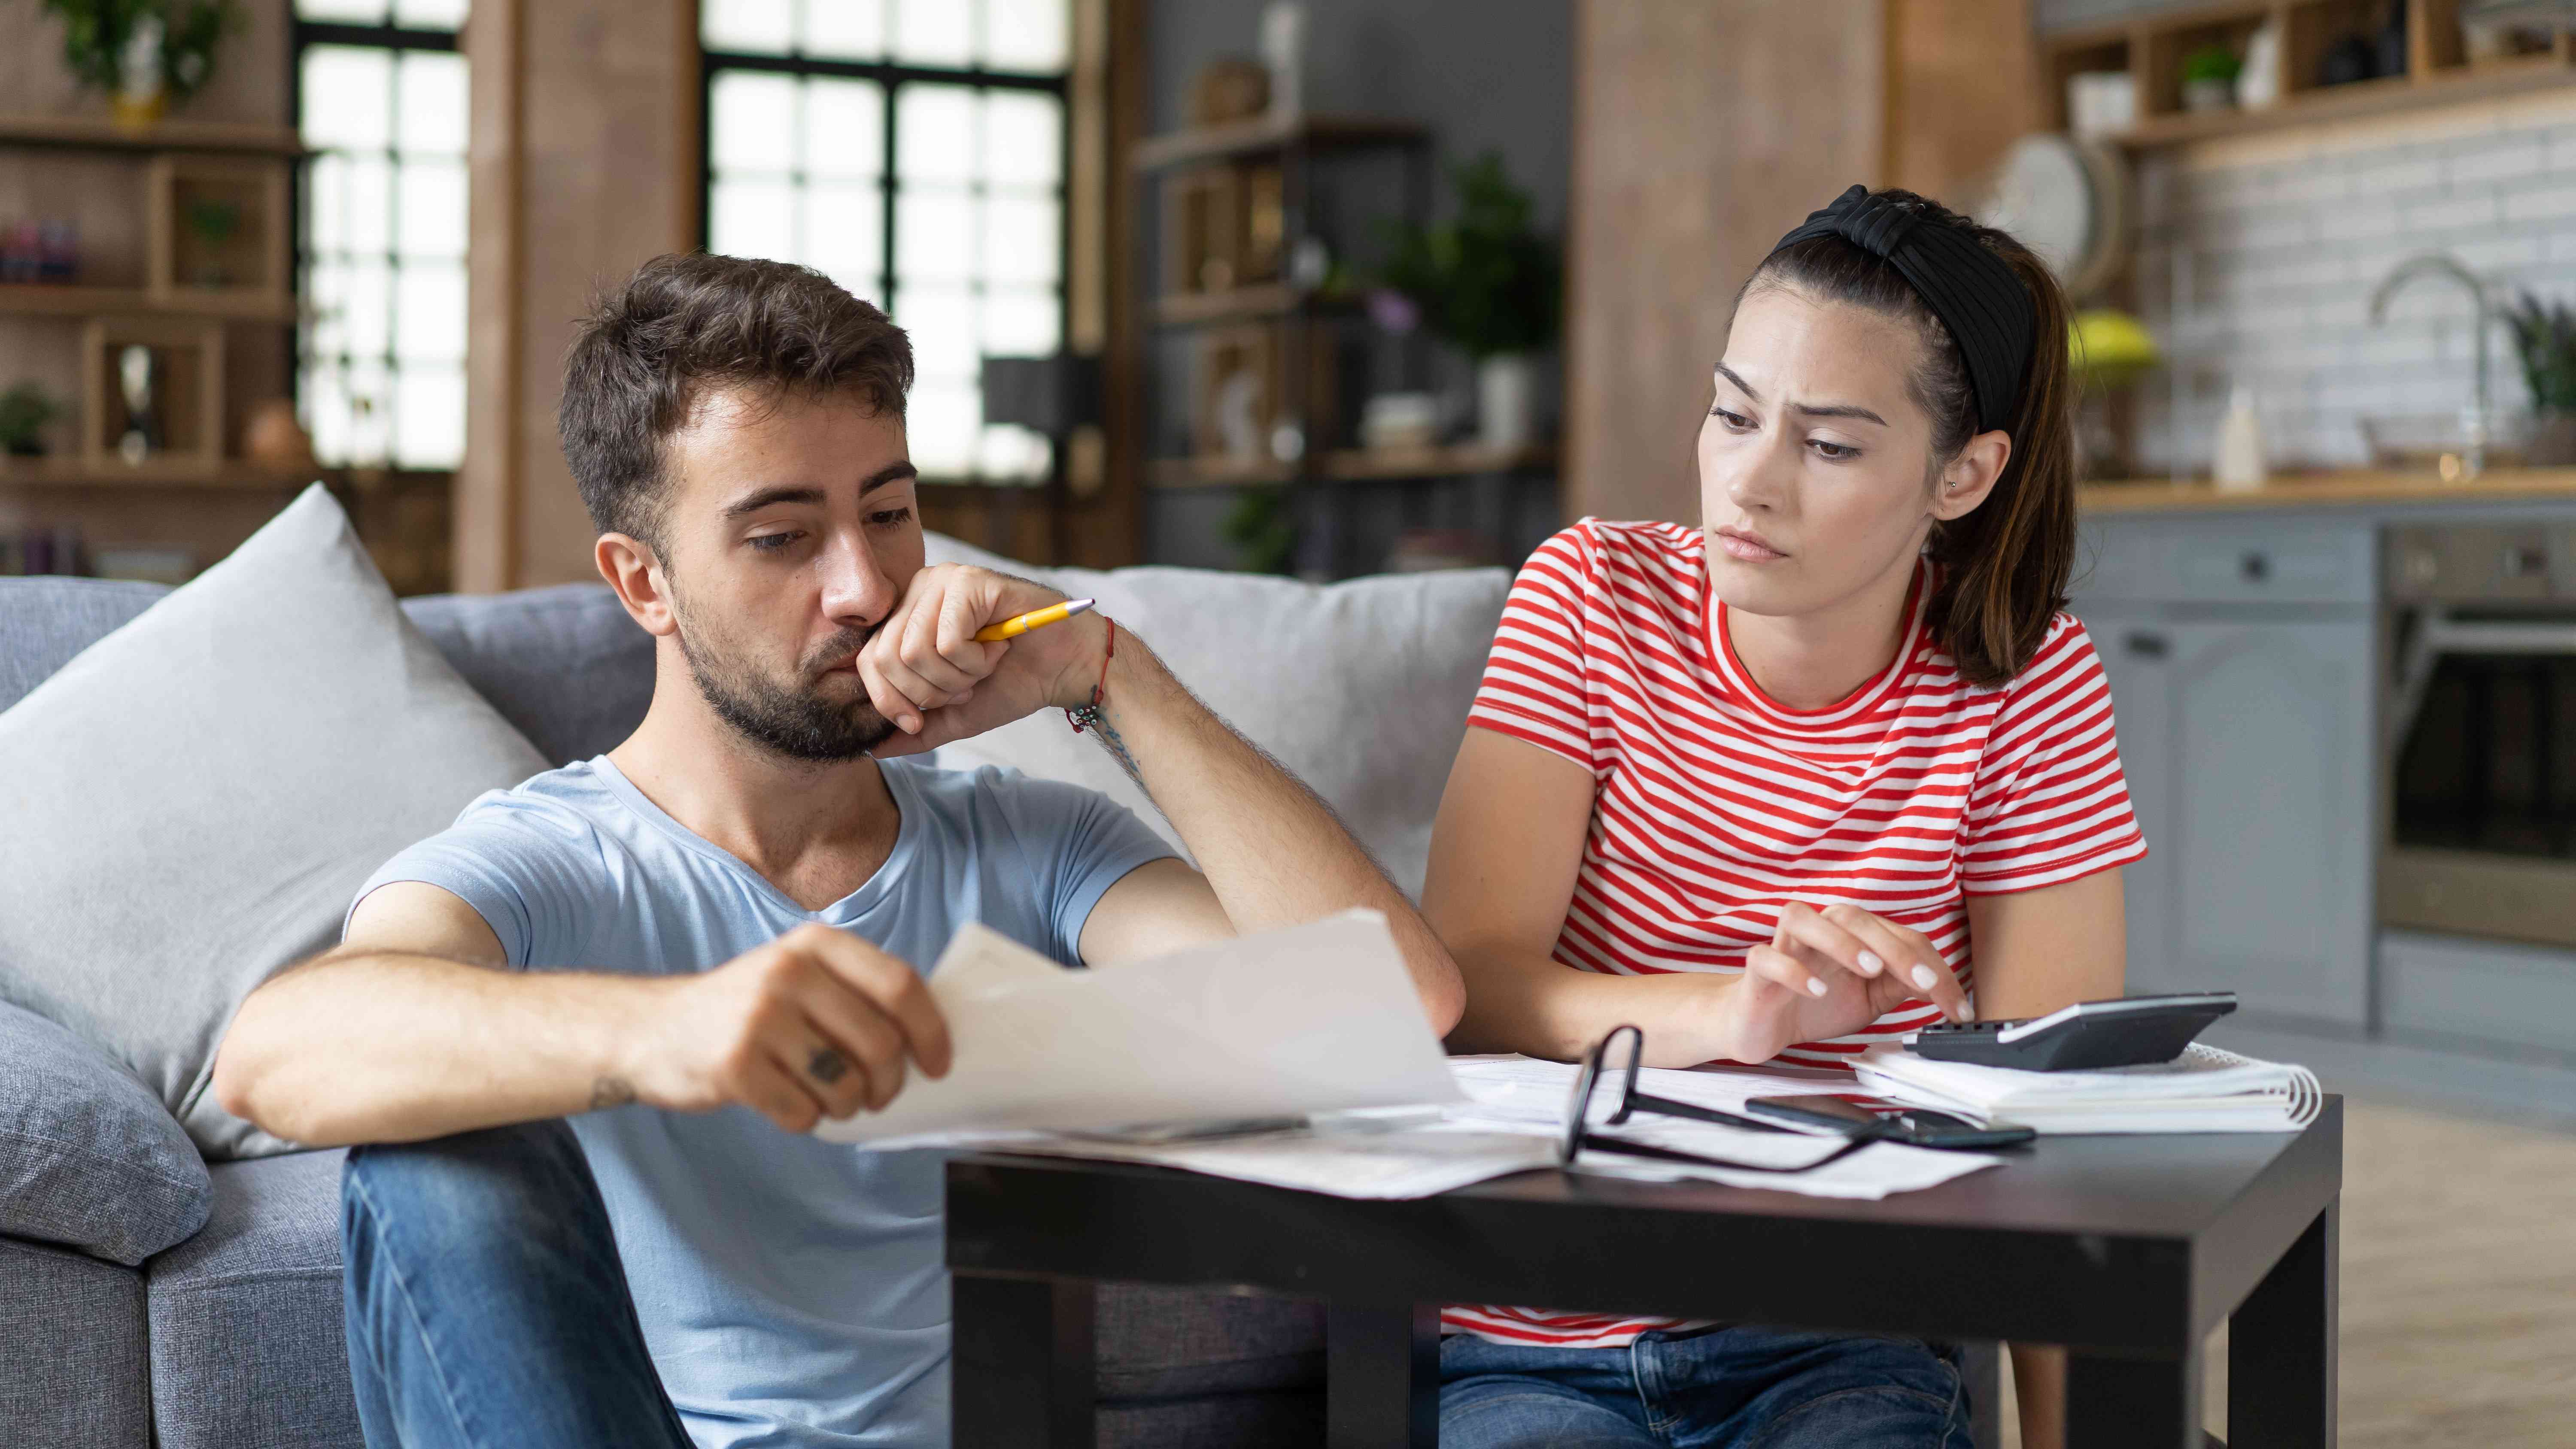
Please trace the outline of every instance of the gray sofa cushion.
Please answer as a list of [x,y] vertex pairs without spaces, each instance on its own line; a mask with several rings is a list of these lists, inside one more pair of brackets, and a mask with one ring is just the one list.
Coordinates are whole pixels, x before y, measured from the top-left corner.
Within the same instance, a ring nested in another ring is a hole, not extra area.
[[150,1441],[143,1278],[136,1271],[75,1252],[0,1237],[0,1439],[11,1445],[145,1447]]
[[32,1013],[0,1001],[0,1233],[75,1247],[118,1263],[132,1265],[196,1232],[207,1220],[212,1190],[205,1165],[186,1135],[152,1092],[63,1027]]
[[615,747],[642,722],[654,685],[654,637],[635,624],[605,585],[579,583],[491,596],[435,596],[405,601],[406,612],[467,681],[556,765],[589,758]]
[[170,591],[156,584],[41,576],[0,579],[0,710],[5,710],[91,643],[125,624]]
[[316,484],[216,566],[82,652],[0,716],[0,819],[1,996],[66,1025],[146,1082],[212,1159],[287,1150],[288,1145],[225,1112],[207,1088],[217,1045],[240,1000],[272,973],[333,943],[356,887],[386,858],[444,827],[481,792],[513,786],[546,767],[534,748],[467,684],[401,612],[334,501]]
[[222,1164],[211,1169],[215,1204],[205,1230],[146,1265],[152,1408],[160,1449],[363,1449],[345,1354],[340,1278],[340,1170],[346,1152],[334,1149]]

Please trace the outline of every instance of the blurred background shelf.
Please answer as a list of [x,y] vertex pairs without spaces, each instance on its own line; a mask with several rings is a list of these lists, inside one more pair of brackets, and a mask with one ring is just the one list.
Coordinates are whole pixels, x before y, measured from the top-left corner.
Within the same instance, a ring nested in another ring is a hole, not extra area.
[[[1326,481],[1390,481],[1449,478],[1553,468],[1557,451],[1549,444],[1501,450],[1469,442],[1450,446],[1412,449],[1340,449],[1322,454],[1312,477]],[[1152,484],[1159,488],[1200,488],[1283,484],[1301,477],[1295,465],[1261,460],[1242,462],[1224,459],[1173,458],[1157,460],[1152,465]]]
[[93,465],[77,457],[0,458],[0,487],[18,487],[276,489],[294,488],[327,477],[335,471],[315,466],[288,468],[237,460],[211,464],[188,458],[151,459],[140,465]]
[[1155,299],[1153,321],[1160,326],[1187,326],[1284,316],[1301,311],[1319,314],[1355,313],[1359,305],[1358,298],[1302,293],[1282,282],[1247,286],[1217,292],[1169,293]]
[[168,120],[146,127],[126,127],[102,118],[0,114],[0,143],[83,149],[148,152],[180,150],[301,157],[308,149],[294,128],[235,122]]
[[1309,114],[1287,120],[1271,116],[1178,131],[1139,142],[1130,153],[1130,164],[1141,172],[1200,162],[1243,157],[1300,146],[1315,150],[1396,143],[1419,143],[1428,139],[1428,129],[1413,121],[1390,118]]
[[157,314],[292,323],[297,319],[296,300],[289,294],[246,296],[230,292],[181,290],[159,295],[148,289],[54,284],[0,284],[0,315],[86,316],[113,313]]

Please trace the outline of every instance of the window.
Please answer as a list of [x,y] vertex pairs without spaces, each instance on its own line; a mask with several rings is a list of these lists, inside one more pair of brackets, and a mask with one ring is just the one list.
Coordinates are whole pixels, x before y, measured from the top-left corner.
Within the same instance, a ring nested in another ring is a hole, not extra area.
[[706,244],[712,252],[804,262],[882,307],[911,334],[918,374],[906,413],[912,458],[927,478],[1029,482],[1044,476],[1049,451],[1039,434],[982,420],[978,374],[981,355],[1047,355],[1059,350],[1064,330],[1064,196],[1068,0],[702,0],[706,87]]
[[468,88],[466,62],[456,49],[467,0],[295,0],[296,115],[302,137],[313,152],[301,198],[300,263],[306,317],[298,341],[297,384],[300,411],[323,463],[452,471],[463,457],[465,393]]

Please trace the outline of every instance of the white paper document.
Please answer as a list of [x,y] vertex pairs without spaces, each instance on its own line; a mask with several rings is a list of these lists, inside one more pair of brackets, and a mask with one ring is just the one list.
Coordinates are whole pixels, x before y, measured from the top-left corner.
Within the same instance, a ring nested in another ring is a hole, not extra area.
[[1872,1048],[1855,1067],[1862,1085],[1890,1100],[1953,1112],[1981,1123],[2001,1121],[2028,1126],[2044,1134],[2295,1132],[2314,1120],[2322,1107],[2322,1092],[2312,1072],[2298,1065],[2260,1061],[2194,1042],[2173,1062],[2090,1071],[2041,1072],[1922,1058],[1893,1045]]
[[886,1111],[824,1121],[814,1131],[826,1140],[879,1146],[1001,1144],[1013,1132],[1111,1129],[1149,1123],[1299,1117],[1348,1109],[1456,1102],[1462,1098],[1383,918],[1373,911],[1350,911],[1307,925],[1247,936],[1142,962],[1095,970],[1069,970],[987,928],[971,924],[958,934],[927,980],[956,1045],[952,1071],[937,1081],[915,1072]]

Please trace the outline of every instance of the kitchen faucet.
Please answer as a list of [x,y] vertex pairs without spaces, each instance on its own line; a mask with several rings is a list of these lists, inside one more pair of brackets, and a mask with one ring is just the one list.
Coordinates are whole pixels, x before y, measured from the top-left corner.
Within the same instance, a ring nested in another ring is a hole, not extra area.
[[2475,399],[2472,407],[2463,410],[2464,455],[2462,480],[2477,478],[2483,472],[2491,411],[2491,379],[2486,342],[2492,311],[2484,285],[2461,263],[2449,254],[2427,252],[2409,258],[2393,269],[2374,291],[2368,310],[2372,325],[2381,325],[2389,299],[2415,277],[2426,275],[2449,276],[2468,289],[2475,305],[2475,326],[2472,343],[2475,365]]

